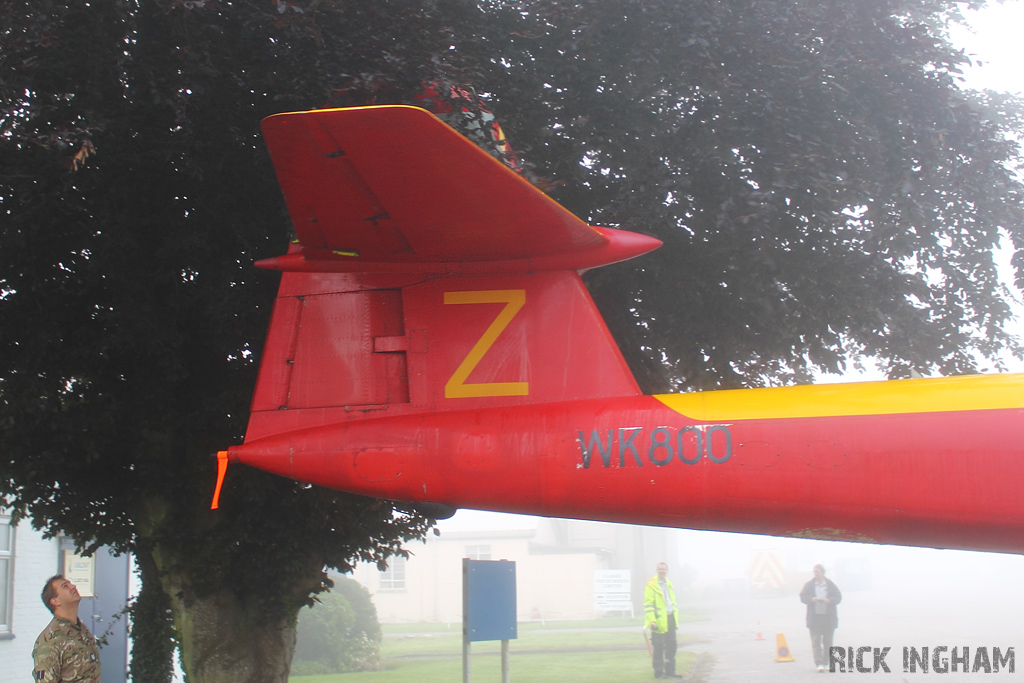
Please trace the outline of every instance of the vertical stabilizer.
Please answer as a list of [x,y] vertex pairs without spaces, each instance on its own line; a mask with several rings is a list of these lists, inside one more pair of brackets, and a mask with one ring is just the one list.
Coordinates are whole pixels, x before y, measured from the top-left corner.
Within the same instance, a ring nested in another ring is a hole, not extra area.
[[369,417],[640,394],[639,390],[578,274],[583,269],[623,260],[658,247],[658,240],[617,230],[589,226],[429,113],[410,107],[376,107],[279,115],[264,121],[264,132],[300,240],[285,255],[259,264],[283,272],[254,397],[247,442],[273,434]]

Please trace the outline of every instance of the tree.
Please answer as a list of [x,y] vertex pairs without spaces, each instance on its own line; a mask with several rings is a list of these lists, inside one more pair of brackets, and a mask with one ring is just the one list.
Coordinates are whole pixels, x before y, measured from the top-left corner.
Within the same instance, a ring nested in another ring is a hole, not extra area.
[[511,140],[529,147],[528,159],[545,159],[543,173],[565,183],[556,197],[581,216],[657,234],[667,245],[641,262],[597,271],[588,283],[647,390],[728,387],[808,380],[810,369],[841,371],[849,352],[876,356],[888,363],[891,375],[975,372],[981,359],[1019,348],[1000,325],[1010,315],[991,252],[1002,235],[1016,252],[1016,282],[1022,282],[1020,148],[1012,134],[1021,129],[1021,101],[1004,95],[965,91],[957,83],[968,58],[948,43],[946,26],[959,18],[957,4],[942,1],[776,2],[742,0],[727,2],[671,2],[580,3],[537,11],[543,30],[509,32],[499,76],[500,110]]
[[1022,281],[1021,185],[1012,173],[1020,160],[1021,102],[1010,98],[961,90],[956,79],[967,58],[946,40],[945,22],[956,20],[956,3],[939,0],[807,0],[782,4],[765,0],[580,0],[576,2],[275,0],[0,1],[0,349],[0,494],[46,528],[137,553],[145,592],[136,609],[136,679],[163,680],[173,635],[192,681],[278,681],[286,678],[298,609],[324,587],[324,566],[346,569],[357,559],[381,561],[429,528],[430,520],[387,503],[318,490],[238,467],[229,476],[220,513],[207,511],[217,449],[239,441],[276,277],[251,269],[252,261],[283,252],[288,219],[257,129],[261,117],[311,107],[415,101],[427,83],[469,87],[498,115],[518,154],[559,201],[588,220],[657,234],[666,246],[640,261],[598,270],[588,282],[644,387],[657,390],[765,384],[804,379],[812,368],[838,370],[851,349],[883,358],[896,376],[918,371],[964,372],[1016,344],[1000,328],[1009,313],[990,251],[1004,234],[1016,249],[1017,280]]
[[367,589],[351,578],[339,577],[332,592],[320,597],[319,603],[303,610],[299,615],[297,641],[295,654],[296,674],[300,663],[307,674],[322,674],[372,670],[379,669],[379,653],[382,636],[375,606]]
[[[315,22],[299,8],[195,2],[3,2],[2,83],[2,253],[0,257],[0,382],[3,464],[1,492],[20,511],[51,530],[137,554],[144,589],[136,608],[134,679],[166,680],[173,636],[191,681],[286,681],[298,610],[326,586],[325,566],[345,571],[357,560],[382,561],[428,529],[432,520],[387,503],[320,490],[241,468],[231,474],[220,512],[209,511],[216,449],[240,441],[254,376],[254,355],[263,336],[276,279],[252,269],[252,260],[281,253],[287,242],[287,218],[258,130],[259,119],[276,111],[321,105],[342,80],[338,63],[316,64],[327,53]],[[353,41],[368,22],[339,12],[333,23]],[[384,8],[369,4],[358,10],[384,20]]]

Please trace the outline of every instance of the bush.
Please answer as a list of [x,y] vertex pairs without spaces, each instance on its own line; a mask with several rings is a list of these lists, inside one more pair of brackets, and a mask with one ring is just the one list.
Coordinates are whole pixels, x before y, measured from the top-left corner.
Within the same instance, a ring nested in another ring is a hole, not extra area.
[[303,608],[298,617],[296,649],[292,669],[293,676],[317,673],[340,673],[378,669],[381,631],[375,607],[368,591],[354,580],[346,578],[338,578],[332,591],[319,595],[319,602],[312,607]]

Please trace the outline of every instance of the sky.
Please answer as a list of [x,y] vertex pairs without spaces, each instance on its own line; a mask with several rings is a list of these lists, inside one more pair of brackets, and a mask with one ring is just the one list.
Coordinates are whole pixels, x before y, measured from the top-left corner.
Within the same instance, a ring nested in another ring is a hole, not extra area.
[[[728,573],[744,565],[751,550],[783,548],[789,557],[795,557],[810,564],[853,555],[867,556],[875,567],[886,567],[897,576],[927,576],[941,587],[960,585],[971,578],[996,572],[1019,583],[1024,579],[1024,557],[971,552],[888,546],[876,546],[702,531],[680,530],[680,556],[675,562],[694,565],[699,579]],[[966,84],[977,89],[990,89],[1024,94],[1024,42],[1020,37],[1024,28],[1024,0],[1010,0],[1004,5],[994,5],[982,12],[972,12],[967,15],[973,30],[958,29],[953,32],[953,40],[965,48],[975,65],[965,74]],[[474,530],[535,528],[537,521],[536,517],[466,510],[460,510],[450,519],[439,523],[440,532]]]
[[978,64],[966,74],[971,85],[975,88],[1024,93],[1024,73],[1020,68],[1024,55],[1024,46],[1021,42],[1021,30],[1024,26],[1024,3],[1019,0],[1008,0],[1007,4],[991,6],[982,12],[972,12],[967,15],[973,30],[958,29],[953,32],[953,38],[963,46],[967,52]]

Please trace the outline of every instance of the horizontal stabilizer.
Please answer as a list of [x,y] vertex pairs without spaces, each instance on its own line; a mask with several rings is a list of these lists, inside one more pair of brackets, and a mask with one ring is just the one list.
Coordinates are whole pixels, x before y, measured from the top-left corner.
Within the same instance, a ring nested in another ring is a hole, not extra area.
[[[263,131],[302,250],[260,265],[283,270],[327,271],[360,270],[360,264],[460,264],[459,272],[472,272],[472,263],[526,262],[517,270],[531,269],[529,261],[540,259],[540,269],[582,269],[629,258],[659,246],[658,240],[591,227],[429,112],[410,106],[382,106],[286,113],[264,119]],[[298,261],[315,262],[303,267]]]

